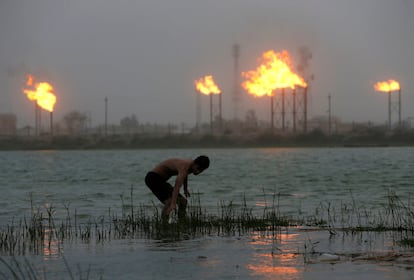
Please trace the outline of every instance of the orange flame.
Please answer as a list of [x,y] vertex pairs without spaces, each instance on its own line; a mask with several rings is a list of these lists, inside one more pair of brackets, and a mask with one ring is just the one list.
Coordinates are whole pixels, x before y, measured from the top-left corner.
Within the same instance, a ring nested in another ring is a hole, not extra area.
[[378,82],[374,85],[374,89],[377,91],[389,92],[393,91],[400,90],[400,83],[394,80],[387,80],[389,81]]
[[36,101],[39,106],[44,109],[50,112],[53,112],[54,106],[56,102],[56,97],[53,93],[53,88],[49,83],[45,82],[38,83],[34,84],[34,80],[33,76],[29,75],[28,74],[26,85],[27,86],[32,88],[23,89],[23,91],[31,101]]
[[274,90],[284,88],[291,88],[293,89],[297,86],[306,87],[307,85],[303,78],[291,71],[292,62],[289,54],[285,49],[280,53],[276,53],[272,50],[262,53],[261,61],[261,65],[255,70],[241,73],[243,77],[248,79],[242,83],[242,86],[250,93],[258,97],[267,95],[272,96]]
[[195,85],[197,90],[201,93],[208,95],[213,94],[219,94],[222,92],[221,91],[217,85],[215,83],[212,76],[210,75],[206,76],[205,77],[195,81]]
[[28,86],[32,86],[33,84],[33,77],[30,75],[28,75],[28,79],[26,85]]

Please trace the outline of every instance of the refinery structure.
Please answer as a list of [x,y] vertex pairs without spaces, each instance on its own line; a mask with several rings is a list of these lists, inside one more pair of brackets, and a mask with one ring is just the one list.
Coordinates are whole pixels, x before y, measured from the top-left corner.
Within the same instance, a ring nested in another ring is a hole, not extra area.
[[[183,124],[179,125],[171,123],[165,125],[153,124],[140,124],[136,115],[126,116],[119,123],[115,124],[108,119],[108,110],[110,100],[105,96],[102,108],[105,116],[104,123],[95,127],[91,126],[90,116],[76,111],[70,112],[61,120],[53,120],[55,104],[59,101],[59,93],[55,92],[51,82],[39,81],[31,74],[27,73],[22,92],[33,105],[33,121],[22,127],[17,127],[18,116],[11,113],[0,113],[0,137],[20,136],[25,137],[57,137],[63,135],[99,135],[105,137],[109,135],[138,134],[169,135],[173,134],[202,135],[208,134],[217,136],[224,135],[233,135],[237,137],[258,134],[293,135],[304,135],[316,130],[328,135],[345,133],[349,133],[362,124],[350,124],[342,123],[337,117],[332,116],[331,103],[331,94],[327,98],[327,111],[315,116],[309,117],[308,109],[309,97],[312,93],[308,88],[313,79],[301,69],[297,69],[292,55],[286,50],[277,51],[273,50],[267,50],[258,58],[256,68],[241,72],[239,60],[241,56],[240,46],[236,44],[232,46],[233,69],[233,80],[228,82],[233,90],[223,93],[214,73],[208,73],[188,83],[193,83],[196,103],[196,112],[195,121],[189,124]],[[401,107],[402,99],[402,88],[397,80],[387,80],[374,84],[373,89],[378,92],[383,92],[387,94],[388,100],[387,115],[387,121],[378,126],[389,132],[398,129],[412,129],[411,118],[403,119]],[[265,100],[268,104],[268,118],[262,120],[257,118],[254,111],[247,111],[245,116],[241,117],[243,98],[247,94]],[[231,96],[231,108],[223,108],[223,94]],[[208,108],[208,120],[202,120],[201,108]],[[225,119],[222,112],[227,109],[232,112],[233,118]],[[366,128],[372,128],[375,124],[367,123]],[[311,53],[304,51],[305,55],[309,58]]]

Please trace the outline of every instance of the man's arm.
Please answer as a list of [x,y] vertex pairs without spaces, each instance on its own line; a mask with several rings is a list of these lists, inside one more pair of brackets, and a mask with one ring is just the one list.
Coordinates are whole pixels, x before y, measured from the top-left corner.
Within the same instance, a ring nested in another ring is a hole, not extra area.
[[168,214],[175,209],[178,196],[179,192],[181,186],[185,183],[185,189],[187,189],[186,185],[188,184],[184,182],[188,181],[187,180],[188,170],[188,168],[181,168],[179,171],[178,175],[177,175],[175,183],[171,200],[171,203],[167,213]]
[[185,177],[187,178],[185,178],[183,186],[184,186],[184,193],[186,197],[190,197],[190,194],[188,190],[188,176]]

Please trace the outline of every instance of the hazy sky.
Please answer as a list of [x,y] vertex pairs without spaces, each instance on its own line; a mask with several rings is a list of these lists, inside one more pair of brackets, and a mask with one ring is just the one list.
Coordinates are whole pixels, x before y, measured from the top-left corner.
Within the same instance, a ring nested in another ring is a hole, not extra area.
[[[58,99],[54,118],[59,119],[73,109],[91,115],[93,124],[104,123],[104,98],[109,98],[109,121],[117,124],[122,117],[135,114],[140,122],[181,123],[195,124],[196,116],[196,94],[193,81],[210,73],[223,91],[223,114],[225,118],[233,118],[232,94],[234,73],[233,68],[232,46],[236,43],[240,45],[240,72],[257,68],[257,60],[263,52],[272,49],[277,52],[286,49],[297,63],[299,58],[299,48],[304,45],[313,53],[307,72],[315,77],[310,86],[309,116],[326,115],[328,108],[328,93],[332,94],[332,113],[345,121],[372,121],[383,124],[388,120],[387,95],[373,91],[373,83],[394,78],[402,84],[402,118],[414,117],[414,1],[410,0],[166,0],[0,0],[0,113],[16,113],[20,125],[33,124],[33,104],[21,91],[26,74],[30,72],[40,81],[47,81],[53,85]],[[247,109],[255,109],[260,119],[269,120],[269,98],[254,98],[243,90],[242,102],[238,115],[243,118]],[[209,97],[201,96],[203,120],[208,121]]]

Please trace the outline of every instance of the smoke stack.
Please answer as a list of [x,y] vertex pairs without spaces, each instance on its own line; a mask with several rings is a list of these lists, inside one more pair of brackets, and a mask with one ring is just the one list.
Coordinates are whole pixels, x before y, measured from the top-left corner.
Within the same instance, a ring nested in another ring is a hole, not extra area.
[[198,134],[200,131],[201,113],[201,105],[200,94],[196,91],[195,90],[196,96],[196,129]]
[[292,116],[293,118],[293,132],[296,132],[296,88],[293,88],[292,92],[293,104]]
[[401,128],[402,123],[401,120],[401,86],[398,93],[398,106],[399,122],[399,127]]
[[285,132],[285,88],[282,88],[281,90],[282,106],[281,114],[282,116],[282,131]]
[[222,129],[222,93],[220,93],[219,96],[219,127],[221,131]]
[[41,110],[39,105],[35,101],[35,136],[39,136],[40,135],[41,125]]
[[105,137],[107,136],[107,132],[108,118],[108,99],[109,98],[105,97],[105,120],[104,133]]
[[272,95],[270,96],[271,114],[271,132],[273,132],[274,128],[274,95]]
[[388,126],[390,130],[392,126],[391,121],[392,123],[391,118],[391,89],[388,93]]
[[50,114],[50,135],[53,136],[53,111],[51,111]]
[[209,95],[210,103],[210,127],[212,133],[213,131],[213,98],[212,100],[213,96],[211,92]]
[[234,44],[233,47],[234,68],[234,76],[233,95],[234,115],[234,119],[236,120],[238,119],[239,109],[241,101],[240,86],[239,78],[240,76],[239,65],[240,47],[238,44]]
[[303,103],[304,108],[303,112],[304,116],[304,133],[308,132],[307,131],[307,107],[308,103],[307,98],[307,91],[308,87],[306,87],[308,86],[304,87],[304,105]]

